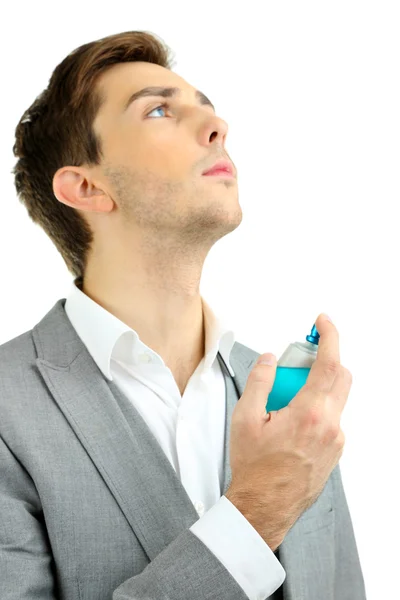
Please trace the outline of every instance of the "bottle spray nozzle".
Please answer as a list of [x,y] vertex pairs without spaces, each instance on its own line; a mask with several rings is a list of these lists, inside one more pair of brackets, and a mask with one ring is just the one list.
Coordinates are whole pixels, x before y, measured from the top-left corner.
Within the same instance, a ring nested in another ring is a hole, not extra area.
[[319,341],[320,335],[317,330],[315,323],[312,328],[311,332],[306,338],[307,341],[316,345],[318,345]]

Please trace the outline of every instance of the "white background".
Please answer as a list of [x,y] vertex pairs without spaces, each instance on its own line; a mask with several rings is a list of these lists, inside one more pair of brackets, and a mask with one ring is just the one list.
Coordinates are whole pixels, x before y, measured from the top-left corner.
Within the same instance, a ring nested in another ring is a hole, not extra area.
[[279,357],[290,342],[304,341],[320,311],[329,313],[340,333],[341,362],[353,373],[353,385],[340,423],[347,439],[340,463],[369,600],[381,600],[398,594],[399,528],[399,382],[400,368],[399,327],[400,87],[400,22],[398,2],[379,1],[245,2],[236,6],[231,2],[125,2],[114,0],[101,6],[99,2],[13,2],[2,15],[1,55],[0,168],[1,201],[0,240],[1,273],[0,318],[0,344],[32,328],[69,290],[72,277],[48,236],[30,220],[17,198],[12,177],[14,130],[23,112],[46,86],[54,68],[72,49],[101,37],[128,30],[147,30],[161,37],[176,53],[173,70],[209,97],[229,126],[226,148],[238,170],[239,200],[243,210],[243,224],[213,247],[204,266],[201,293],[216,312],[232,322],[237,340],[258,352],[273,352]]

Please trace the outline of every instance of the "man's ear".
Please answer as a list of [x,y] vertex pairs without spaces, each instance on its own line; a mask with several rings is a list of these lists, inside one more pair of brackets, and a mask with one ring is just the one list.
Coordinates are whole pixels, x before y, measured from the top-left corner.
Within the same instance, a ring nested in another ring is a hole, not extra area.
[[77,210],[101,212],[108,212],[112,210],[114,203],[106,191],[93,182],[93,179],[86,169],[79,167],[70,166],[68,167],[63,167],[56,172],[53,178],[53,191],[56,198],[61,202]]

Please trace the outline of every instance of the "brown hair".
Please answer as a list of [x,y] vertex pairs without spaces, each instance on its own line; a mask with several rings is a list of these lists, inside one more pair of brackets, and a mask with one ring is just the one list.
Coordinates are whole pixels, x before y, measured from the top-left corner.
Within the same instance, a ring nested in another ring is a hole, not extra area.
[[98,165],[103,157],[101,140],[94,133],[92,125],[98,111],[104,102],[104,98],[95,87],[96,79],[107,69],[116,63],[141,61],[154,63],[172,70],[172,50],[153,34],[143,31],[128,31],[103,38],[83,45],[74,50],[54,69],[47,88],[40,94],[22,116],[15,131],[14,155],[19,158],[13,169],[16,190],[20,201],[24,204],[32,221],[38,223],[51,239],[61,254],[70,272],[78,279],[77,284],[82,285],[86,264],[88,251],[93,240],[93,235],[88,223],[77,210],[58,201],[53,191],[52,181],[57,170],[64,166]]

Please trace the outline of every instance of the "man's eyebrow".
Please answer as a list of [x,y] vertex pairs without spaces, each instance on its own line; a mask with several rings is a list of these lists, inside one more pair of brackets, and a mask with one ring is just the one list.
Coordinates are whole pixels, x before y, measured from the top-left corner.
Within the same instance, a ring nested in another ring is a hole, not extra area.
[[[136,100],[142,97],[149,96],[160,96],[166,98],[179,96],[181,92],[180,88],[174,87],[170,87],[151,86],[142,89],[132,94],[127,100],[123,109],[124,113],[132,103]],[[201,105],[208,105],[212,107],[215,112],[215,108],[211,101],[200,91],[196,89],[195,94],[196,98]]]

